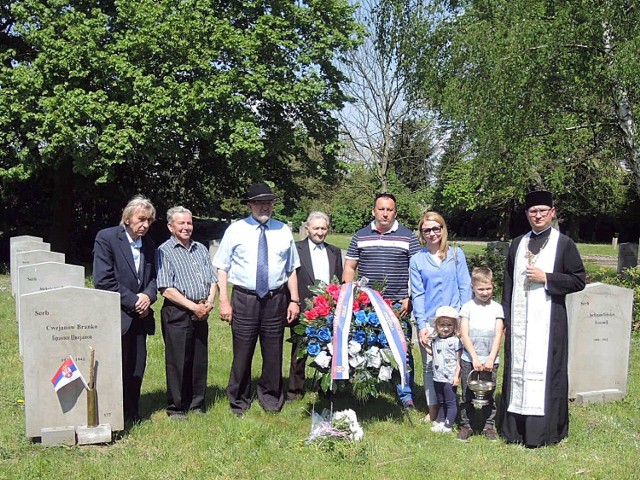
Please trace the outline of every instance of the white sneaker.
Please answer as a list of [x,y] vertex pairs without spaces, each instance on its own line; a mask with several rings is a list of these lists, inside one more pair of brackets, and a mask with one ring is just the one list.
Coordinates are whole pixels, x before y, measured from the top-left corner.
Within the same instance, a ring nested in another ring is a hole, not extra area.
[[439,432],[444,433],[448,433],[452,432],[452,428],[450,427],[444,426],[444,423],[442,427],[439,431]]
[[[441,429],[445,428],[445,426],[444,422],[435,422],[434,420],[432,428],[431,429],[432,432],[440,432],[444,431]],[[451,429],[448,430],[451,431]]]

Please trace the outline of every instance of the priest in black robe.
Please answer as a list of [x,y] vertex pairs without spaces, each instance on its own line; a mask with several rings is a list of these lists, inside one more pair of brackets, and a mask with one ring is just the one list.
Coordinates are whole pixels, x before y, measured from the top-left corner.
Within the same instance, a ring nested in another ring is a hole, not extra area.
[[506,332],[505,337],[504,373],[500,411],[500,432],[506,442],[522,444],[531,448],[557,443],[568,436],[569,417],[568,400],[568,327],[565,299],[567,294],[579,291],[585,287],[586,273],[577,248],[573,241],[553,228],[551,224],[556,213],[551,192],[535,191],[527,194],[525,201],[526,215],[533,231],[513,239],[506,262],[503,296]]

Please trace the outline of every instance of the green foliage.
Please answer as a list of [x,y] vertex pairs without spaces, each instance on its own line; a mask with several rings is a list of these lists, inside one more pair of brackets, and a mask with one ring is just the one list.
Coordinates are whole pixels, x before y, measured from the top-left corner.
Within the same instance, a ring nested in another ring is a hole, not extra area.
[[502,294],[504,278],[506,258],[502,253],[495,249],[488,246],[485,249],[484,253],[474,254],[467,256],[467,263],[470,274],[475,267],[486,267],[491,269],[493,273],[494,295],[496,301],[500,302],[502,298]]
[[[337,170],[338,124],[329,112],[341,108],[345,98],[340,86],[345,77],[333,63],[356,44],[358,28],[352,17],[353,7],[345,0],[294,2],[212,2],[208,0],[131,0],[102,2],[18,0],[4,7],[0,53],[0,180],[26,203],[30,192],[21,190],[17,180],[27,181],[39,173],[48,178],[61,172],[69,182],[63,188],[53,181],[52,188],[71,201],[65,214],[69,218],[74,192],[85,210],[93,206],[96,186],[111,185],[98,193],[125,199],[141,190],[162,206],[185,202],[199,215],[222,211],[221,198],[240,198],[251,180],[269,179],[279,182],[288,209],[295,203],[300,178],[332,178]],[[51,221],[60,231],[66,229],[58,211]],[[59,168],[68,162],[68,170]]]
[[532,188],[546,187],[555,193],[560,210],[569,216],[620,211],[632,180],[628,174],[638,172],[638,137],[625,132],[625,121],[634,124],[640,85],[635,52],[638,42],[640,10],[634,7],[625,8],[618,2],[564,2],[552,4],[546,1],[517,0],[450,2],[429,2],[422,8],[420,2],[391,2],[414,5],[411,25],[414,33],[404,47],[409,78],[414,81],[414,95],[427,101],[440,114],[440,121],[451,133],[443,155],[451,153],[455,161],[445,158],[438,180],[446,205],[468,210],[484,207],[510,214]]

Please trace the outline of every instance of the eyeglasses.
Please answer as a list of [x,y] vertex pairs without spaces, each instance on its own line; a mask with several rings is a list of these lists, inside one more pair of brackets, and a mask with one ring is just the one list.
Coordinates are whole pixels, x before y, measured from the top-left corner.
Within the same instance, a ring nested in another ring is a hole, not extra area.
[[538,214],[544,217],[553,209],[551,208],[548,208],[544,209],[530,209],[528,212],[529,216],[534,217],[538,215]]
[[438,234],[442,231],[442,227],[440,226],[435,226],[431,228],[425,228],[421,229],[422,234],[427,235],[429,235],[432,231],[434,234]]

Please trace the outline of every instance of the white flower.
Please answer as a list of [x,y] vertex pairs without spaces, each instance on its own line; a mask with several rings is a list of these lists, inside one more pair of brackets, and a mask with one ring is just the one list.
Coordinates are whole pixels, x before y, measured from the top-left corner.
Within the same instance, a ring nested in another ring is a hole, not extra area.
[[367,362],[367,367],[379,368],[382,363],[382,359],[379,348],[375,346],[371,346],[364,354]]
[[314,362],[320,367],[322,368],[326,368],[331,364],[332,358],[325,350],[323,350],[314,358]]
[[355,341],[352,340],[348,342],[348,352],[350,356],[356,354],[360,352],[362,348],[361,344]]
[[361,365],[365,362],[365,358],[363,355],[359,354],[354,354],[356,355],[349,355],[349,365],[354,368],[355,368]]
[[327,349],[330,355],[333,356],[333,346],[332,342],[331,342],[327,344]]
[[392,367],[387,365],[382,365],[380,369],[378,376],[379,380],[383,381],[387,381],[391,379],[393,369]]
[[333,421],[334,424],[339,424],[348,426],[349,434],[349,438],[353,441],[360,441],[363,437],[364,432],[362,428],[358,423],[356,414],[353,410],[349,409],[347,410],[339,411],[334,414]]

